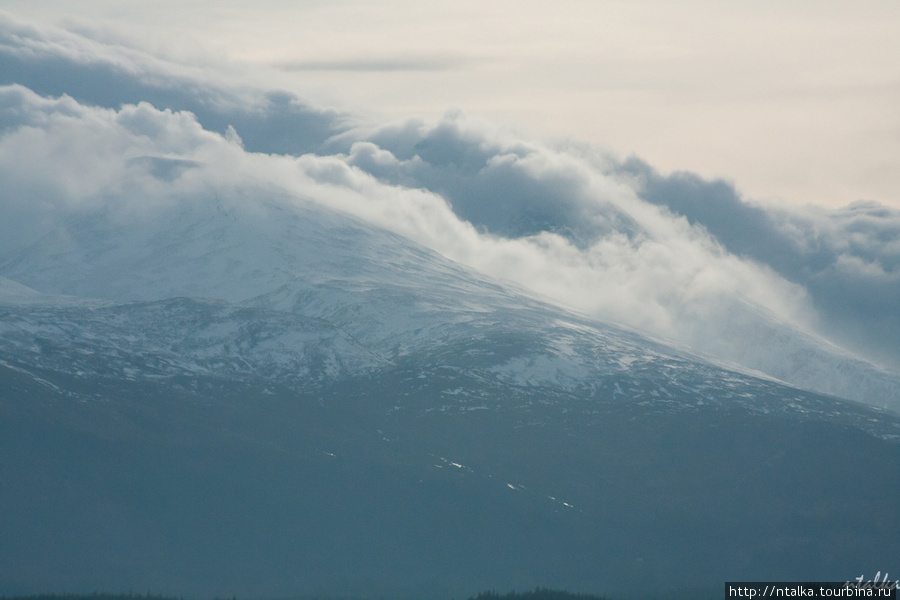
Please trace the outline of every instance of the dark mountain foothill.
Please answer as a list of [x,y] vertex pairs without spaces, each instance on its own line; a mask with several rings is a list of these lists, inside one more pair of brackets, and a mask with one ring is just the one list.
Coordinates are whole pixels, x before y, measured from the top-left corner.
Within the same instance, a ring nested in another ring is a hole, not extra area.
[[[86,380],[50,369],[24,368],[7,354],[0,365],[0,530],[0,579],[10,591],[147,588],[194,597],[240,595],[256,597],[324,592],[365,597],[459,597],[476,589],[517,589],[546,585],[608,593],[632,590],[636,580],[665,589],[716,584],[730,578],[781,580],[847,577],[897,555],[900,418],[862,406],[814,395],[703,365],[681,365],[680,381],[696,390],[658,387],[665,365],[600,377],[583,389],[510,383],[475,367],[464,345],[440,347],[371,371],[303,389],[265,378],[186,374],[132,379],[100,376]],[[502,339],[480,345],[485,354],[506,352]],[[754,397],[745,404],[727,402],[726,395]]]

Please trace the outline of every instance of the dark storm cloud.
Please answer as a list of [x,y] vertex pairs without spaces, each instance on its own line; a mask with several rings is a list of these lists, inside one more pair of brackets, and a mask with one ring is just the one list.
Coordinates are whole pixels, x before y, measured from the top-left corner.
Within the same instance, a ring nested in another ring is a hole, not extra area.
[[640,159],[632,158],[621,164],[619,172],[634,177],[638,191],[643,199],[666,208],[707,230],[730,252],[765,264],[784,277],[805,286],[821,315],[823,329],[870,357],[900,368],[900,212],[876,202],[860,201],[835,211],[814,207],[769,207],[744,200],[731,183],[720,180],[708,181],[690,173],[675,173],[665,178]]
[[100,44],[72,33],[23,25],[0,13],[0,85],[20,84],[44,96],[68,95],[82,103],[109,108],[145,101],[158,108],[192,112],[206,129],[224,134],[232,125],[249,151],[286,154],[300,154],[317,150],[326,139],[346,129],[350,117],[340,111],[313,107],[295,95],[279,91],[256,93],[241,99],[238,91],[212,81],[200,81],[198,73],[148,56],[129,48]]

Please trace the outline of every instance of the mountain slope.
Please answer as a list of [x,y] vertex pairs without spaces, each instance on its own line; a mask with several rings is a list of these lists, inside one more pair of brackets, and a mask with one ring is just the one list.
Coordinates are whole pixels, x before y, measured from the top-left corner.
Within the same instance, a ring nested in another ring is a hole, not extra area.
[[[768,412],[735,405],[700,404],[696,395],[671,390],[672,398],[655,398],[640,379],[620,377],[593,393],[508,384],[457,368],[404,365],[305,392],[218,377],[174,377],[164,382],[80,381],[42,370],[32,379],[0,365],[3,394],[2,490],[4,542],[0,576],[7,591],[146,588],[199,596],[315,594],[448,598],[483,588],[546,585],[600,591],[716,586],[729,579],[851,578],[896,556],[896,496],[900,490],[898,445],[853,427],[853,419],[880,418],[882,428],[897,430],[897,420],[818,399],[847,418],[786,408],[782,389],[764,395],[750,382],[734,391],[754,394]],[[879,474],[874,485],[859,483],[870,468]],[[641,397],[616,398],[616,387]],[[802,406],[817,399],[801,396],[791,403]]]
[[[267,374],[282,379],[296,379],[299,388],[318,378],[356,375],[396,364],[403,357],[436,355],[430,361],[450,361],[520,385],[544,385],[563,389],[590,388],[597,380],[619,373],[631,376],[651,370],[660,379],[660,390],[673,387],[700,394],[703,379],[712,377],[718,394],[746,375],[731,374],[696,356],[629,330],[572,313],[450,261],[408,240],[312,202],[261,198],[239,204],[200,197],[137,214],[89,213],[0,263],[0,271],[8,278],[4,343],[13,356],[31,352],[35,362],[63,355],[54,368],[90,377],[99,374],[71,356],[81,345],[102,353],[100,362],[121,378],[132,372],[164,376],[165,368],[115,366],[123,356],[155,356],[154,363],[169,365],[171,373]],[[26,285],[44,292],[41,303],[22,291]],[[323,371],[311,376],[313,362]],[[703,375],[681,377],[697,370]],[[681,380],[697,381],[695,388]]]
[[195,596],[280,596],[300,594],[449,598],[485,589],[546,585],[593,592],[707,586],[738,579],[851,579],[899,556],[896,498],[900,488],[900,418],[893,413],[792,388],[773,380],[725,367],[634,332],[566,311],[451,261],[396,235],[309,202],[259,199],[241,204],[201,197],[139,213],[93,212],[4,261],[0,322],[0,492],[0,593],[135,588]]

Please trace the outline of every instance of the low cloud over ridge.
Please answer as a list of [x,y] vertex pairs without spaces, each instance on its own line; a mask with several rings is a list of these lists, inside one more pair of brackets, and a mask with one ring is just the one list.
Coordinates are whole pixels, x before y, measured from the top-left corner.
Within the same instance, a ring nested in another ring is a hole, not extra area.
[[[897,212],[872,204],[857,204],[841,211],[772,208],[746,203],[726,184],[686,176],[661,177],[639,160],[621,162],[594,149],[553,147],[520,138],[452,111],[437,123],[410,121],[366,126],[336,111],[311,107],[300,98],[275,90],[234,89],[134,52],[127,57],[128,67],[104,57],[102,45],[64,32],[39,30],[0,19],[0,58],[8,85],[0,90],[0,174],[7,183],[1,197],[5,217],[0,227],[0,266],[7,264],[48,231],[64,231],[68,218],[113,208],[121,219],[190,193],[192,197],[244,190],[310,199],[397,232],[458,261],[595,316],[625,323],[810,389],[870,400],[893,393],[894,379],[818,338],[813,330],[838,337],[868,319],[874,305],[889,329],[898,325],[889,304],[898,285]],[[898,357],[897,341],[873,335],[854,340],[856,350],[868,356]],[[828,371],[838,363],[855,365],[852,377]],[[99,87],[67,89],[80,75]],[[53,79],[61,64],[70,74],[69,79]]]
[[765,264],[786,279],[804,286],[819,314],[818,327],[858,351],[895,368],[900,368],[900,234],[900,211],[873,201],[859,201],[835,210],[813,207],[764,206],[744,199],[730,182],[706,181],[691,173],[678,173],[664,177],[638,158],[632,158],[616,166],[616,171],[634,177],[635,187],[642,198],[684,216],[692,223],[704,228],[731,253]]

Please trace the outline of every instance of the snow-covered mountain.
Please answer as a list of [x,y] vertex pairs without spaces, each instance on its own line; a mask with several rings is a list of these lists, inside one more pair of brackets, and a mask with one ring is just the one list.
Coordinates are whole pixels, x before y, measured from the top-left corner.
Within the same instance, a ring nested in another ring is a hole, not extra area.
[[[689,382],[713,377],[721,382],[761,375],[734,365],[714,377],[715,368],[702,358],[617,326],[601,323],[534,298],[521,289],[489,278],[399,236],[308,201],[264,198],[230,206],[216,199],[197,199],[133,215],[102,211],[80,216],[0,264],[5,277],[1,300],[5,306],[3,352],[27,365],[55,361],[52,368],[90,378],[106,373],[127,378],[199,373],[228,375],[263,374],[303,387],[313,380],[356,376],[411,356],[423,357],[440,349],[466,347],[463,362],[509,382],[563,389],[592,388],[609,376],[656,369],[660,375],[658,394],[674,388],[700,394]],[[509,336],[508,348],[503,353],[479,348],[490,336]],[[822,349],[822,369],[828,368],[828,348]],[[700,370],[704,375],[681,376],[680,371]]]

